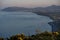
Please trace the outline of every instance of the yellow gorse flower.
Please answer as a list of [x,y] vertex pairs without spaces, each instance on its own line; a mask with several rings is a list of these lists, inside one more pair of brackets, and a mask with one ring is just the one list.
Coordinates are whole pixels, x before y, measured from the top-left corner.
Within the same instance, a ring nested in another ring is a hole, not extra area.
[[58,32],[54,32],[55,35],[59,35],[59,33]]

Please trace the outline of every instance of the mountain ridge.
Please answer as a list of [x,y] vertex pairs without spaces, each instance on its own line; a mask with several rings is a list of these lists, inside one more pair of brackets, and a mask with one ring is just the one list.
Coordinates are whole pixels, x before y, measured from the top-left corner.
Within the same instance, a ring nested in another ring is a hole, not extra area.
[[50,12],[55,11],[60,11],[60,6],[52,5],[53,6],[43,7],[29,8],[19,7],[8,7],[1,10],[2,11],[46,11]]

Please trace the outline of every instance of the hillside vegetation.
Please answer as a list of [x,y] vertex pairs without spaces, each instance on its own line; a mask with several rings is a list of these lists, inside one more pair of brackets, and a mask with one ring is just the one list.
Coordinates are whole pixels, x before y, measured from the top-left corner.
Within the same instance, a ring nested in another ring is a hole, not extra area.
[[[38,33],[34,35],[28,36],[26,36],[23,34],[12,35],[10,38],[5,38],[8,40],[60,40],[60,32],[48,32],[46,31],[42,33]],[[0,40],[4,40],[4,38],[0,38]]]

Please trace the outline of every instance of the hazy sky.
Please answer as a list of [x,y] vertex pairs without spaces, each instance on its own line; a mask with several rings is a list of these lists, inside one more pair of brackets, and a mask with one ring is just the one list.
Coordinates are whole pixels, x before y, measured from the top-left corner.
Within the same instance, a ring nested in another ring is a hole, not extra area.
[[60,0],[0,0],[0,7],[4,7],[13,6],[26,7],[37,7],[44,6],[42,7],[46,6],[55,5],[60,5],[60,2],[59,4]]

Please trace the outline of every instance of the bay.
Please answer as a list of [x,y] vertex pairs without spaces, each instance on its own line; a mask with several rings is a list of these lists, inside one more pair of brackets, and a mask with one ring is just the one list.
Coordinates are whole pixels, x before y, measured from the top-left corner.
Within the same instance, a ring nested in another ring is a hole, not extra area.
[[47,23],[52,21],[49,17],[38,15],[34,13],[30,12],[0,12],[0,36],[3,37],[8,37],[12,35],[14,35],[20,33],[25,33],[23,34],[27,35],[31,34],[29,35],[35,34],[37,29],[41,31],[39,32],[49,31],[50,33],[51,29],[51,26]]

